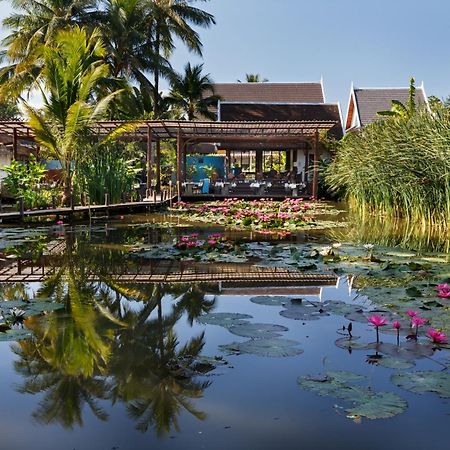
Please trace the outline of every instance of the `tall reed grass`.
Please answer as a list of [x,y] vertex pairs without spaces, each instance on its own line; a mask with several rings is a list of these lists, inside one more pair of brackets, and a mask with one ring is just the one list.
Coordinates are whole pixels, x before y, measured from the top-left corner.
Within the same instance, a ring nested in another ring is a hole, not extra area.
[[352,207],[364,213],[385,215],[395,217],[403,217],[426,226],[433,225],[448,230],[450,219],[450,110],[443,108],[431,114],[424,109],[419,109],[410,119],[388,118],[373,123],[357,133],[347,135],[338,145],[334,159],[326,171],[325,178],[331,191],[340,192],[349,202]]

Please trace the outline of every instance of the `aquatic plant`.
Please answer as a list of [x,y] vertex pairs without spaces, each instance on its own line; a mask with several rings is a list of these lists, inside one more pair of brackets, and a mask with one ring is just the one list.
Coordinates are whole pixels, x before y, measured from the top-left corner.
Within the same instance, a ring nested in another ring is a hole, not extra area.
[[377,344],[379,341],[379,327],[385,326],[388,323],[386,318],[383,317],[378,315],[373,315],[367,318],[368,322],[375,326],[376,330],[376,338]]
[[397,338],[397,345],[399,345],[399,341],[400,333],[401,323],[398,321],[394,321],[392,324],[394,328],[395,330],[396,328]]
[[419,224],[434,224],[447,231],[450,219],[450,110],[443,108],[432,114],[424,107],[418,109],[415,114],[407,119],[393,117],[377,121],[356,133],[350,133],[338,145],[335,156],[326,173],[326,179],[332,191],[339,192],[343,190],[352,207],[364,213],[394,217],[406,217]]
[[437,330],[431,328],[427,330],[427,336],[431,339],[433,343],[438,344],[446,344],[448,341],[446,334]]
[[450,298],[450,285],[446,283],[442,284],[437,285],[438,292],[437,296],[443,298]]
[[227,199],[220,201],[208,202],[197,204],[191,204],[180,202],[174,204],[174,210],[179,211],[186,220],[215,223],[235,228],[251,229],[261,232],[269,230],[286,233],[297,229],[312,228],[318,228],[332,225],[315,221],[315,217],[320,214],[336,212],[329,206],[323,203],[315,201],[306,201],[302,199],[286,199],[282,201],[276,201],[265,199],[249,201],[234,199]]

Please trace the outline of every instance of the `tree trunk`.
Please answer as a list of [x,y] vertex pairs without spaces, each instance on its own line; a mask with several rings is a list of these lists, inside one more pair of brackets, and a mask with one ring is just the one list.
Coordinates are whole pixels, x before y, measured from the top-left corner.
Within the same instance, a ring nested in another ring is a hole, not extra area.
[[154,101],[153,107],[154,119],[159,119],[159,79],[160,75],[159,66],[160,44],[160,36],[159,25],[160,24],[156,23],[155,38],[154,51],[157,56],[157,61],[155,65],[154,72],[154,94],[153,103]]
[[66,207],[71,205],[72,191],[72,186],[71,177],[70,175],[66,175],[64,182],[64,186],[63,203]]

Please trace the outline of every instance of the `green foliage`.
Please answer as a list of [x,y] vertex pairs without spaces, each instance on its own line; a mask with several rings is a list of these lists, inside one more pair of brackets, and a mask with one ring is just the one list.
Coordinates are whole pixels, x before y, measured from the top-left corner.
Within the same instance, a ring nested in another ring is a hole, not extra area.
[[21,114],[20,113],[19,109],[16,103],[12,101],[6,101],[0,103],[0,120],[15,120],[19,119]]
[[414,77],[410,79],[409,93],[407,102],[404,104],[397,100],[391,100],[391,109],[386,111],[382,111],[378,112],[378,115],[383,116],[387,116],[396,117],[400,118],[407,119],[411,117],[415,114],[416,110],[416,100],[415,102],[416,94],[416,90]]
[[42,184],[45,176],[45,165],[37,161],[32,154],[28,163],[20,161],[13,160],[9,166],[4,166],[3,169],[7,174],[3,181],[3,185],[9,193],[16,198],[23,197],[25,208],[31,208],[45,206],[51,203],[51,194],[48,189],[43,188]]
[[[183,74],[177,74],[172,81],[172,88],[170,93],[168,99],[173,105],[183,111],[185,118],[192,120],[204,118],[212,120],[216,120],[216,114],[211,111],[211,107],[216,107],[220,97],[214,94],[214,86],[209,74],[202,76],[203,64],[192,66],[189,62],[185,67]],[[211,95],[204,95],[211,92]]]
[[120,143],[113,143],[100,147],[89,160],[80,163],[77,167],[76,183],[78,191],[88,193],[91,201],[98,204],[104,202],[105,197],[105,193],[108,193],[110,202],[114,203],[118,203],[122,201],[124,196],[129,197],[133,197],[135,191],[134,186],[137,180],[137,176],[142,170],[139,158],[139,149],[131,144],[127,146]]
[[450,217],[450,111],[444,108],[432,115],[424,108],[419,110],[407,120],[400,117],[391,117],[371,124],[356,134],[347,135],[338,146],[335,157],[326,174],[327,182],[333,191],[342,190],[353,205],[364,211],[372,211],[393,216],[400,216],[424,223],[434,223],[448,228]]
[[[61,163],[64,185],[65,203],[69,203],[72,189],[73,169],[77,163],[88,158],[89,140],[93,126],[104,117],[111,102],[121,91],[115,91],[100,98],[96,95],[101,87],[105,85],[109,75],[109,68],[103,59],[107,53],[97,29],[90,34],[84,29],[77,27],[69,31],[61,31],[55,36],[54,44],[43,49],[45,65],[41,75],[40,87],[44,98],[44,110],[38,110],[26,104],[30,125],[36,137],[36,141],[44,148],[47,155]],[[122,131],[116,128],[105,140],[110,140]],[[97,103],[91,102],[97,96]]]

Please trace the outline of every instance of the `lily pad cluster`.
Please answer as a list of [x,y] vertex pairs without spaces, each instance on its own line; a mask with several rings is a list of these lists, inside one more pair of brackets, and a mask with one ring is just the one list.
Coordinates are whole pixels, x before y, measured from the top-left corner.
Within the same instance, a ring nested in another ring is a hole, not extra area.
[[322,376],[303,376],[298,378],[298,383],[302,389],[308,390],[316,393],[321,396],[330,396],[347,402],[351,405],[345,408],[347,418],[356,419],[363,417],[373,420],[391,418],[404,412],[408,406],[407,402],[395,393],[387,392],[375,392],[370,388],[356,383],[368,380],[364,376],[350,372],[342,371],[333,372],[331,371]]
[[281,202],[265,199],[250,201],[234,199],[226,199],[221,201],[198,203],[193,204],[180,202],[173,206],[173,210],[178,212],[183,218],[190,221],[220,224],[227,227],[237,229],[270,230],[295,231],[301,229],[323,228],[331,226],[338,226],[336,222],[321,222],[316,219],[319,215],[336,213],[340,212],[324,202],[306,201],[302,199],[286,199]]
[[253,317],[247,314],[219,312],[217,313],[209,313],[199,317],[197,321],[203,324],[216,325],[224,327],[231,333],[235,335],[249,338],[249,340],[242,342],[234,342],[230,344],[220,345],[219,349],[224,352],[230,354],[249,354],[266,357],[280,357],[295,356],[304,353],[302,349],[298,347],[299,343],[293,340],[284,339],[280,337],[283,332],[288,331],[288,328],[278,324],[256,323],[252,323],[248,320]]
[[31,300],[22,300],[0,301],[0,341],[4,341],[24,339],[31,337],[32,333],[26,328],[26,318],[40,315],[46,312],[49,312],[64,308],[63,304],[53,302],[46,299],[33,299]]

